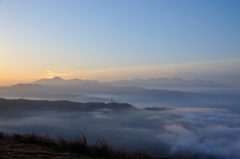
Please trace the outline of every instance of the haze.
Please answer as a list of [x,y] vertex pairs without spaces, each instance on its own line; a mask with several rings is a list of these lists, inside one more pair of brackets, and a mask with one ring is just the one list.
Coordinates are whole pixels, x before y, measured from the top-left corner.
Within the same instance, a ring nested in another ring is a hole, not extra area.
[[48,133],[54,139],[62,133],[71,135],[78,131],[84,133],[91,145],[99,137],[104,137],[114,147],[123,147],[128,150],[142,148],[158,157],[174,157],[179,154],[187,154],[190,158],[199,159],[239,159],[240,141],[240,34],[240,1],[208,0],[195,1],[189,0],[173,1],[161,0],[101,1],[93,0],[0,0],[0,132],[13,133],[26,133],[34,131],[40,134]]
[[88,1],[79,1],[75,0],[67,1],[60,0],[44,1],[37,1],[25,0],[21,1],[7,0],[0,0],[0,44],[0,79],[1,85],[30,82],[42,78],[49,78],[60,76],[66,79],[75,78],[108,81],[124,79],[167,77],[179,77],[189,79],[198,78],[208,80],[216,80],[237,86],[239,81],[240,35],[239,29],[240,23],[239,1],[189,1],[185,0],[181,1],[127,1],[115,2],[111,1],[97,2],[92,0]]

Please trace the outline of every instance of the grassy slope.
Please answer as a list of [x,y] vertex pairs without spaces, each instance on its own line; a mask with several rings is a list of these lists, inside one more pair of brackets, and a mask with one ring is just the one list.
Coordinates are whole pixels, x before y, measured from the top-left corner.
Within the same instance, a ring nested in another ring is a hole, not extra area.
[[0,159],[28,159],[33,158],[38,159],[42,158],[65,159],[71,158],[72,159],[155,159],[155,158],[145,153],[140,150],[132,152],[130,152],[123,150],[115,150],[112,146],[108,144],[104,138],[98,140],[95,145],[88,145],[85,136],[81,134],[76,135],[71,138],[66,139],[65,137],[61,137],[57,140],[53,140],[48,136],[42,136],[38,134],[30,133],[32,134],[5,134],[0,132]]
[[3,159],[34,159],[32,158],[38,159],[43,158],[62,159],[66,159],[70,158],[75,159],[90,159],[92,158],[88,157],[74,153],[64,152],[60,152],[48,147],[45,147],[32,144],[23,143],[15,141],[5,140],[0,140],[0,158]]

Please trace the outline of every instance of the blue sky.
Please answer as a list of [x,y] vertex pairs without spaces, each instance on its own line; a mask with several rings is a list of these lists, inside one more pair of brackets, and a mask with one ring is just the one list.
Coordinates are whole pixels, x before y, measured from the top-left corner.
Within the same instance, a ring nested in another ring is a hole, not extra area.
[[[40,0],[36,1],[28,0],[0,0],[0,42],[1,68],[0,72],[9,79],[15,74],[15,68],[18,68],[19,74],[23,74],[32,78],[42,77],[46,71],[64,68],[69,68],[67,72],[106,69],[128,67],[156,66],[163,65],[194,62],[221,61],[240,58],[240,1],[236,0],[229,1],[225,0],[203,0],[199,1],[183,0],[179,1],[175,0],[148,0],[114,1],[106,0],[102,1],[92,0],[82,1],[84,0]],[[77,74],[71,76],[77,76],[80,78]]]

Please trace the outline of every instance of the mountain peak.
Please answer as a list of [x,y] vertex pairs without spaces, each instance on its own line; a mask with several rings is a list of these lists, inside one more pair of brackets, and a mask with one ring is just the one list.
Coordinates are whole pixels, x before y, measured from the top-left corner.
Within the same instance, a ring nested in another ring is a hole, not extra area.
[[57,76],[56,76],[51,79],[55,80],[63,80],[61,77]]

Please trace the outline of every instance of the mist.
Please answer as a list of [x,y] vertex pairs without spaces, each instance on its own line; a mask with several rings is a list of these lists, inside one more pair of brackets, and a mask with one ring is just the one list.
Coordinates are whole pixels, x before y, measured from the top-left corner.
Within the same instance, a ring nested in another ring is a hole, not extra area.
[[[177,159],[181,158],[202,159],[239,159],[240,139],[240,15],[240,1],[211,1],[207,0],[195,1],[191,0],[173,1],[154,0],[148,1],[139,0],[123,1],[65,1],[36,1],[30,0],[18,1],[0,0],[0,45],[0,139],[2,134],[28,133],[48,134],[55,140],[62,136],[68,139],[77,134],[85,134],[89,145],[96,145],[96,141],[103,136],[112,147],[133,152],[140,149],[157,157]],[[15,156],[15,150],[8,144],[16,144],[6,137],[1,145],[10,147],[3,152],[9,157],[9,148]],[[85,153],[91,157],[101,157],[94,153]],[[34,158],[35,153],[31,152],[28,158]],[[30,149],[22,146],[27,153]],[[0,159],[5,157],[0,154]]]
[[[13,86],[0,88],[0,96],[9,100],[0,99],[0,131],[8,133],[25,133],[34,132],[42,134],[49,134],[52,138],[56,139],[60,136],[65,136],[70,137],[75,134],[82,133],[87,137],[89,144],[95,144],[97,139],[103,137],[116,148],[123,148],[130,151],[133,150],[141,149],[158,157],[170,157],[177,158],[182,155],[186,155],[191,158],[202,159],[224,159],[228,158],[235,159],[239,158],[238,152],[240,148],[240,94],[237,88],[230,87],[211,81],[209,86],[209,81],[193,80],[194,84],[189,87],[185,87],[190,82],[188,81],[176,78],[172,80],[181,82],[178,87],[154,88],[148,87],[124,86],[113,85],[94,81],[89,81],[76,79],[72,80],[64,80],[59,77],[51,79],[44,79],[28,84],[18,84]],[[51,84],[57,80],[59,84]],[[149,80],[144,80],[147,86]],[[205,85],[205,87],[196,87],[200,85]],[[152,79],[157,81],[162,79]],[[149,83],[152,84],[160,84],[158,83]]]
[[89,144],[94,144],[97,139],[103,137],[116,148],[123,147],[128,150],[132,150],[140,148],[159,157],[164,157],[175,156],[181,154],[186,154],[192,157],[206,158],[210,157],[218,159],[223,158],[228,158],[237,159],[240,146],[240,115],[232,113],[226,109],[200,108],[190,108],[178,107],[180,108],[167,109],[163,111],[154,111],[141,109],[128,111],[116,111],[108,109],[98,109],[89,112],[79,111],[69,111],[45,110],[39,111],[29,110],[2,112],[0,114],[0,131],[11,133],[23,133],[36,132],[42,134],[48,134],[55,139],[61,135],[70,136],[79,133],[83,133],[87,137]]

